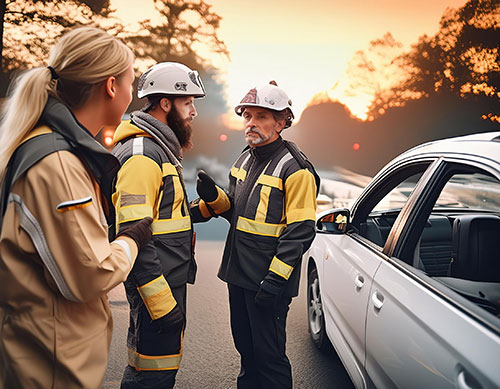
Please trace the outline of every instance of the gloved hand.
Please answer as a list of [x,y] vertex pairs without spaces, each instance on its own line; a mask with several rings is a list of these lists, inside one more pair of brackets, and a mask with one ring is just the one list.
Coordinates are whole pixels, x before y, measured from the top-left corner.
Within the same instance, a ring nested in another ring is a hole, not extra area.
[[131,225],[120,230],[117,235],[116,238],[123,235],[128,237],[134,240],[137,245],[139,250],[149,241],[152,235],[152,230],[151,225],[153,221],[151,217],[147,217]]
[[201,169],[198,173],[196,189],[198,194],[203,201],[208,202],[212,202],[216,200],[218,195],[218,192],[216,188],[216,184],[212,177],[202,170]]
[[255,297],[255,305],[260,309],[264,310],[268,312],[274,312],[278,301],[279,295],[275,295],[270,293],[266,291],[261,287],[260,287]]
[[159,318],[154,321],[160,329],[159,333],[165,333],[178,330],[182,325],[186,317],[177,303],[174,308],[167,314]]

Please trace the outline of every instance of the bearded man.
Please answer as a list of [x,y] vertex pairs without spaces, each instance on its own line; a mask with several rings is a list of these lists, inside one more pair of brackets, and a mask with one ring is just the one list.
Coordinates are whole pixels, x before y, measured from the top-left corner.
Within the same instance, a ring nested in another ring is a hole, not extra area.
[[[131,120],[122,122],[115,132],[114,140],[116,145],[113,152],[122,165],[117,175],[116,190],[112,198],[117,217],[116,224],[118,231],[146,217],[152,217],[153,238],[138,254],[141,259],[133,269],[125,283],[126,292],[130,307],[130,318],[127,341],[128,361],[121,384],[121,388],[173,388],[182,355],[182,340],[185,327],[186,299],[186,283],[194,283],[196,268],[193,249],[194,242],[191,213],[181,172],[183,150],[191,147],[191,122],[197,114],[193,99],[205,97],[205,90],[197,72],[180,63],[166,62],[154,65],[140,77],[138,88],[138,98],[148,98],[143,110],[131,113]],[[194,220],[199,213],[198,205],[194,205]]]

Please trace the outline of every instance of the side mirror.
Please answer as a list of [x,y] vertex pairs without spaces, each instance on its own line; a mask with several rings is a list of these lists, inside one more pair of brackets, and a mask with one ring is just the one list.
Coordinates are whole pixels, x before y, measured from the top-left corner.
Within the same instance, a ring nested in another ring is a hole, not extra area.
[[336,234],[343,234],[346,232],[350,217],[350,213],[349,209],[345,208],[340,208],[327,211],[319,216],[316,223],[316,227],[318,232],[322,232]]

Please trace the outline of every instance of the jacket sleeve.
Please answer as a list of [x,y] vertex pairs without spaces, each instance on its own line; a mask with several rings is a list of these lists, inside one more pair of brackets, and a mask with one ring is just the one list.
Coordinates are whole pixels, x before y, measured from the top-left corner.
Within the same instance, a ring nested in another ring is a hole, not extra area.
[[82,163],[75,155],[67,151],[60,151],[47,156],[29,170],[24,177],[17,182],[11,193],[11,200],[14,204],[21,229],[28,234],[45,269],[45,276],[49,285],[56,287],[63,297],[71,301],[84,302],[96,299],[126,279],[137,255],[137,246],[130,238],[121,237],[110,243],[108,239],[108,227],[101,203],[99,188]]
[[210,220],[211,217],[217,217],[221,215],[227,214],[231,210],[232,206],[232,198],[225,190],[218,186],[216,186],[217,192],[218,194],[215,200],[210,202],[206,202],[200,198],[195,200],[190,203],[190,211],[194,222],[204,222]]
[[310,246],[315,236],[316,189],[316,183],[313,175],[308,169],[301,169],[290,175],[285,182],[285,195],[284,204],[286,219],[286,227],[278,239],[278,243],[276,253],[269,266],[269,271],[264,280],[267,281],[261,285],[268,293],[279,294],[289,278],[296,265],[300,263],[303,254]]
[[[155,211],[163,183],[163,175],[159,165],[152,159],[143,155],[133,155],[123,165],[117,174],[116,190],[112,197],[116,212],[117,231],[148,216],[156,220],[158,216]],[[171,291],[170,287],[163,274],[163,270],[154,244],[152,240],[141,249],[131,273],[132,277],[152,319],[155,320],[167,314],[175,307],[176,303]]]

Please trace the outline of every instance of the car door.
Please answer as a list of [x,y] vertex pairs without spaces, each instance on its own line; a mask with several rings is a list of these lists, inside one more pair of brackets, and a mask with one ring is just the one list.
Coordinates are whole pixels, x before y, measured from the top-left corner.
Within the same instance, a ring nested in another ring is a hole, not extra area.
[[329,324],[333,321],[343,336],[344,340],[349,346],[357,364],[362,366],[364,362],[365,344],[365,317],[371,283],[376,270],[381,262],[381,249],[362,240],[357,237],[345,235],[330,235],[326,249],[323,264],[323,271],[324,279],[321,283],[322,287],[323,310],[325,315],[326,330],[330,339],[334,338],[333,329]]
[[[410,263],[410,253],[415,247],[416,236],[420,234],[430,214],[436,210],[436,202],[451,175],[446,173],[452,169],[465,169],[474,167],[474,171],[497,179],[497,189],[489,192],[498,198],[500,190],[499,172],[482,171],[477,161],[468,166],[463,162],[449,162],[444,159],[432,178],[422,183],[409,200],[412,204],[389,239],[386,253],[392,257],[381,263],[374,277],[369,300],[366,321],[366,371],[377,388],[492,388],[500,386],[500,320],[494,315],[472,303],[439,281],[448,277],[432,277],[415,267],[415,263]],[[482,190],[478,204],[487,202],[488,192]],[[466,199],[470,200],[472,193],[467,193]],[[473,184],[468,184],[469,192]],[[449,212],[453,215],[459,211]]]
[[365,359],[365,336],[366,314],[374,275],[380,265],[388,257],[382,252],[390,230],[399,213],[406,203],[409,195],[430,164],[429,160],[415,167],[405,169],[397,168],[390,171],[365,191],[361,201],[355,206],[356,210],[350,232],[344,235],[318,235],[315,245],[324,244],[325,250],[323,265],[323,279],[320,279],[322,288],[323,308],[326,319],[326,329],[330,339],[336,339],[334,328],[328,325],[333,322],[342,335],[344,341],[348,346],[358,365],[363,366]]

